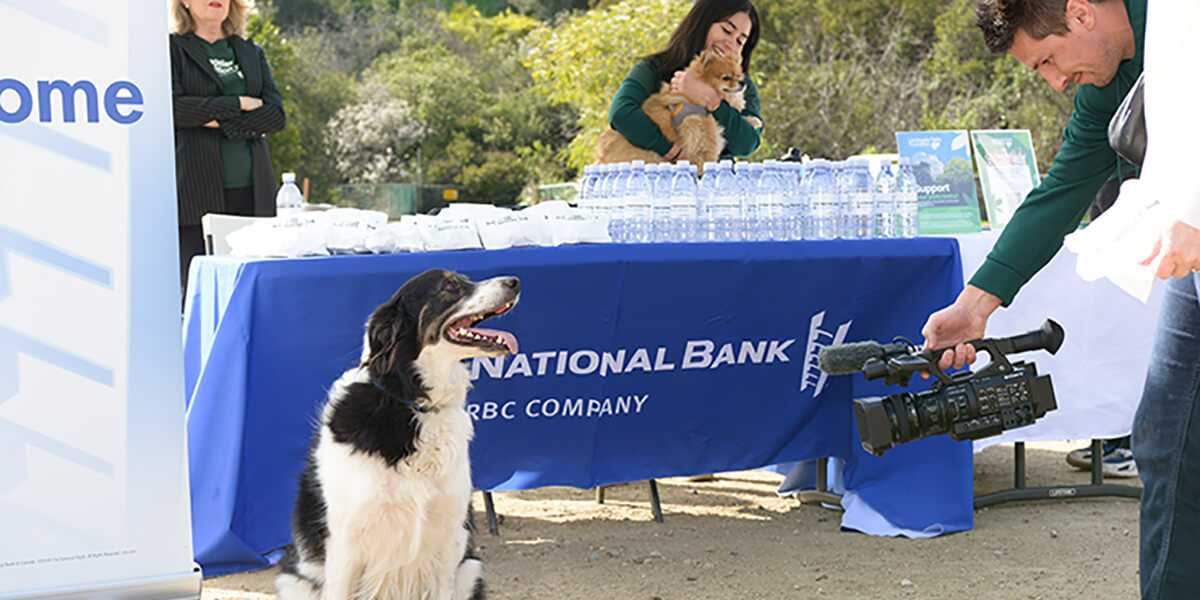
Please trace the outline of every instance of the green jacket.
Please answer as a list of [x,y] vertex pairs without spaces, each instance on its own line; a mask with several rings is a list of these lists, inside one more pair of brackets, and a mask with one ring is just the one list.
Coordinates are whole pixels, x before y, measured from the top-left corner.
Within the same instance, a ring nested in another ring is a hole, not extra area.
[[1074,98],[1074,112],[1063,133],[1063,143],[1045,179],[1028,196],[1012,217],[986,259],[970,280],[971,284],[999,297],[1007,307],[1019,289],[1058,252],[1065,236],[1077,228],[1100,187],[1119,170],[1133,170],[1133,165],[1120,159],[1108,144],[1107,127],[1114,113],[1142,71],[1146,9],[1146,0],[1124,0],[1136,43],[1135,58],[1122,62],[1113,80],[1104,87],[1079,85]]
[[[634,145],[664,155],[671,149],[672,145],[662,134],[641,108],[642,103],[652,94],[658,92],[663,82],[644,59],[632,67],[621,84],[610,106],[609,117],[610,125]],[[759,101],[755,84],[747,76],[744,96],[745,108],[740,113],[724,101],[711,114],[723,128],[727,144],[721,155],[721,159],[750,156],[760,145],[760,131],[751,126],[742,116],[752,116],[761,119]]]

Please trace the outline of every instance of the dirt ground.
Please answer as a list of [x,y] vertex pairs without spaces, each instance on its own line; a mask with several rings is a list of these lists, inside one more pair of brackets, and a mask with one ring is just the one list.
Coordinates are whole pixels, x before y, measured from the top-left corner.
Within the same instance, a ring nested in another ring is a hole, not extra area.
[[[477,545],[485,562],[489,598],[503,600],[530,599],[730,600],[831,598],[836,599],[927,599],[966,600],[1137,599],[1138,504],[1134,498],[1105,498],[1005,503],[976,511],[973,530],[924,540],[877,537],[839,530],[840,512],[779,497],[774,492],[783,476],[762,471],[719,473],[715,481],[695,482],[679,477],[658,482],[666,522],[654,523],[649,504],[648,486],[642,482],[607,488],[604,504],[596,504],[594,491],[560,487],[494,494],[495,508],[501,519],[499,537],[488,534],[481,496],[476,495]],[[1072,469],[1063,459],[1068,450],[1086,444],[1086,440],[1027,444],[1027,487],[1088,484],[1090,473]],[[205,579],[204,599],[273,599],[275,568],[262,571]],[[977,494],[1013,488],[1013,453],[1011,445],[1000,445],[976,454],[975,485]],[[1108,479],[1104,482],[1138,486],[1138,479]]]

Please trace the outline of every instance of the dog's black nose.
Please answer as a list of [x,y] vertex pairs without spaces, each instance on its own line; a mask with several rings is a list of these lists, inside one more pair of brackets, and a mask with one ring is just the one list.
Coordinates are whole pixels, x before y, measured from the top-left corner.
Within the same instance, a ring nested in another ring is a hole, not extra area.
[[501,282],[504,286],[511,289],[515,292],[520,292],[520,280],[516,277],[507,277]]

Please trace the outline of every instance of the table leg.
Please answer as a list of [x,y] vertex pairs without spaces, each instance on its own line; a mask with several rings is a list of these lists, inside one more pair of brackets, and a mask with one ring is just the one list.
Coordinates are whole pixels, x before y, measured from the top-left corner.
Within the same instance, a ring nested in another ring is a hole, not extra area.
[[494,536],[499,536],[498,524],[491,492],[485,491],[484,490],[483,495],[490,533]]
[[659,523],[664,522],[656,480],[652,479],[648,480],[652,507],[655,521]]

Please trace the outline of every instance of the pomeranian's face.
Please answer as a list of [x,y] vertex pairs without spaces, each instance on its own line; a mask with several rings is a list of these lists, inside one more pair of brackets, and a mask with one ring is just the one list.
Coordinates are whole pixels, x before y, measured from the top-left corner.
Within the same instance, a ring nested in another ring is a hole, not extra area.
[[736,53],[729,53],[718,55],[705,50],[689,65],[689,69],[718,91],[725,95],[735,94],[743,91],[745,87],[744,77],[741,67],[741,57]]

